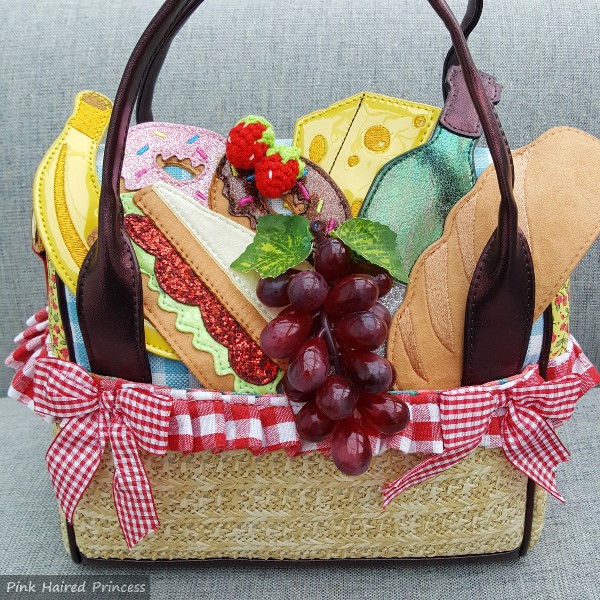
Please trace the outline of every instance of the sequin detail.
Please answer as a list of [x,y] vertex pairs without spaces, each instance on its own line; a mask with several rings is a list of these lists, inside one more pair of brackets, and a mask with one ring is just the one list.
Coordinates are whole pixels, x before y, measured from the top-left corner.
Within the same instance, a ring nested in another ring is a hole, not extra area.
[[180,303],[200,308],[203,322],[211,337],[228,349],[230,365],[237,375],[244,380],[255,385],[265,385],[273,381],[278,373],[278,368],[260,349],[229,313],[206,287],[163,235],[153,224],[149,218],[141,215],[131,214],[125,217],[126,228],[133,241],[156,258],[155,273],[158,282],[164,292]]
[[[225,139],[217,133],[196,127],[176,124],[151,122],[134,126],[129,129],[122,174],[127,190],[137,190],[160,181],[167,183],[198,199],[204,205],[208,204],[208,194],[212,178],[218,162],[225,153]],[[188,170],[189,174],[179,178],[173,168],[178,160],[182,163],[183,171]],[[189,161],[190,168],[184,164]]]
[[[299,181],[306,191],[305,195],[298,184],[288,193],[282,195],[280,200],[270,201],[260,195],[250,171],[237,169],[239,177],[234,175],[229,162],[224,158],[216,168],[216,177],[224,183],[222,193],[228,204],[230,215],[236,217],[246,217],[251,228],[256,230],[257,220],[263,215],[276,213],[277,203],[283,201],[291,214],[301,214],[312,220],[318,217],[328,220],[333,219],[337,227],[351,217],[351,211],[345,196],[327,173],[316,164],[303,158],[307,167],[306,173]],[[222,212],[214,202],[211,194],[211,209]],[[252,197],[252,202],[245,201]]]

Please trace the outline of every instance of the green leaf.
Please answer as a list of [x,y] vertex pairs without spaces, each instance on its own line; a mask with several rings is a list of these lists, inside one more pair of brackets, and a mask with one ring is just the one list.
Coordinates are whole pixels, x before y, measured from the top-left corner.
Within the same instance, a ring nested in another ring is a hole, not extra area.
[[355,218],[347,221],[331,234],[339,239],[355,252],[368,261],[385,269],[397,280],[408,283],[408,278],[396,249],[396,241],[397,235],[387,226],[371,220],[359,218]]
[[310,223],[307,218],[299,215],[288,216],[284,215],[267,215],[259,218],[255,238],[242,254],[231,264],[232,268],[242,272],[247,272],[254,269],[263,277],[274,277],[303,262],[310,254],[312,247],[312,235],[310,231]]

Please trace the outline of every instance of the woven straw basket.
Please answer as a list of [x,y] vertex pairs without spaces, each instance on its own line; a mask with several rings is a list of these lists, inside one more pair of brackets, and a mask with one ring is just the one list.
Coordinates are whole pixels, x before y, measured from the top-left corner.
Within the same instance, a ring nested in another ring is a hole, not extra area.
[[424,457],[390,452],[375,458],[367,474],[354,479],[341,474],[330,460],[317,453],[291,459],[283,451],[257,457],[243,450],[215,455],[205,452],[186,456],[170,451],[166,457],[143,456],[143,461],[150,479],[162,527],[128,551],[119,526],[112,499],[112,465],[108,452],[77,509],[72,530],[62,521],[66,549],[90,559],[150,559],[154,560],[236,558],[263,559],[427,558],[523,552],[537,544],[542,531],[547,493],[537,487],[534,501],[529,500],[532,517],[530,540],[526,522],[528,487],[527,478],[510,464],[499,449],[478,449],[468,458],[441,475],[404,493],[401,499],[382,510],[380,488],[386,480],[415,465]]

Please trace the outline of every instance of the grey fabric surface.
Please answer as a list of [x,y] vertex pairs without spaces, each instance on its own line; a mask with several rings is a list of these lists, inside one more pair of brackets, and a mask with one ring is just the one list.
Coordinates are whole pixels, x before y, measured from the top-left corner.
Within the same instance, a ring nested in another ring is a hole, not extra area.
[[[225,133],[240,117],[250,113],[263,114],[272,120],[280,137],[288,137],[298,117],[363,89],[440,105],[440,73],[450,37],[425,0],[410,3],[399,0],[379,0],[367,3],[356,0],[308,0],[301,5],[283,6],[274,0],[207,0],[176,40],[158,85],[155,119],[194,123]],[[0,310],[4,318],[0,333],[0,355],[6,355],[23,319],[44,303],[42,265],[30,250],[30,191],[33,174],[43,154],[61,130],[70,113],[75,93],[90,87],[113,97],[130,50],[161,1],[157,0],[112,0],[101,3],[90,0],[0,0],[3,22],[0,32],[0,96],[3,119],[0,140],[0,206]],[[600,4],[595,1],[498,0],[489,3],[471,43],[478,67],[495,75],[506,88],[499,112],[513,147],[524,145],[553,125],[574,125],[600,137]],[[600,357],[600,245],[595,245],[574,276],[573,330],[596,363]],[[11,373],[1,368],[0,389],[5,389]],[[451,5],[462,12],[467,0],[453,0]]]
[[[449,37],[425,1],[378,0],[374,2],[324,0],[284,5],[274,0],[208,0],[176,41],[158,86],[155,117],[161,120],[195,123],[225,133],[238,118],[251,112],[269,116],[281,138],[290,134],[295,118],[363,89],[440,105],[440,72]],[[0,355],[7,355],[24,318],[45,303],[42,266],[30,251],[30,187],[38,162],[69,116],[75,92],[90,87],[113,97],[129,52],[160,2],[156,0],[37,0],[0,0],[0,103],[3,115],[0,140],[0,310],[4,318],[0,332]],[[563,434],[575,458],[560,470],[559,483],[570,501],[565,508],[551,500],[542,545],[520,563],[483,566],[311,565],[264,565],[226,564],[152,570],[153,598],[398,598],[472,598],[599,599],[599,480],[598,390],[582,401],[574,423],[566,427]],[[498,0],[490,2],[471,44],[479,68],[496,75],[506,88],[499,111],[513,148],[527,143],[553,125],[574,125],[600,137],[600,5],[595,0],[573,3],[568,0]],[[42,456],[49,441],[46,425],[12,401],[4,406],[0,438],[0,573],[124,573],[132,567],[75,567],[60,545],[56,510]],[[573,330],[592,359],[600,362],[600,245],[595,245],[573,277]],[[12,373],[1,369],[0,389],[5,389]],[[452,6],[462,10],[465,0],[454,0]]]
[[549,499],[545,525],[540,544],[524,558],[516,562],[475,565],[440,564],[427,566],[392,563],[310,563],[263,563],[227,562],[196,564],[181,567],[113,564],[86,566],[72,564],[62,545],[56,504],[45,467],[44,456],[50,437],[49,426],[27,409],[11,400],[3,400],[3,415],[0,428],[0,574],[20,575],[119,574],[137,573],[151,575],[151,599],[250,600],[365,600],[371,598],[397,600],[598,600],[600,596],[600,508],[598,503],[600,446],[598,433],[600,392],[597,388],[580,401],[572,422],[563,427],[559,434],[573,455],[571,462],[558,468],[558,485],[568,503],[563,506],[553,499]]

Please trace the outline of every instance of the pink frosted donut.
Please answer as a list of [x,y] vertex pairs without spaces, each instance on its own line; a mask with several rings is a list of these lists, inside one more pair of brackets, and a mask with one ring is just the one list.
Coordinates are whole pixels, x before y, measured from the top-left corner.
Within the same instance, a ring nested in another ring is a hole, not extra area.
[[208,205],[208,194],[212,178],[220,159],[224,156],[226,140],[218,134],[212,131],[192,126],[157,122],[148,122],[131,127],[128,134],[122,174],[125,188],[131,192],[161,181],[178,188],[204,205]]

